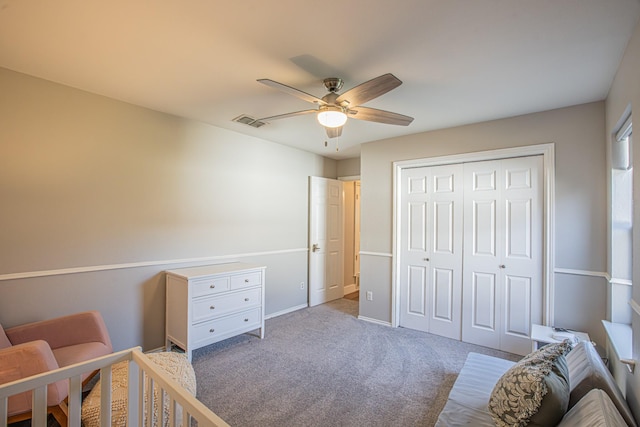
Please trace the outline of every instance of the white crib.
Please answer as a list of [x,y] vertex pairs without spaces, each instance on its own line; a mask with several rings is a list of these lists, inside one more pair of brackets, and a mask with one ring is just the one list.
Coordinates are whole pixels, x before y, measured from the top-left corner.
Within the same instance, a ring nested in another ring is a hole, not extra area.
[[[141,348],[137,347],[13,382],[0,385],[0,427],[6,427],[8,414],[8,398],[13,395],[32,390],[33,402],[33,410],[32,425],[36,427],[47,427],[47,385],[65,379],[69,380],[68,415],[68,427],[81,427],[82,381],[82,374],[99,369],[101,379],[100,426],[111,427],[111,366],[121,361],[129,361],[128,394],[128,426],[151,426],[154,410],[161,414],[165,413],[165,400],[169,403],[169,419],[165,421],[166,425],[173,427],[193,425],[192,420],[196,421],[198,427],[220,427],[229,425],[225,422],[170,378],[142,352]],[[149,399],[144,400],[144,389],[153,390],[155,385],[170,399]],[[181,405],[182,419],[177,419],[177,405]]]

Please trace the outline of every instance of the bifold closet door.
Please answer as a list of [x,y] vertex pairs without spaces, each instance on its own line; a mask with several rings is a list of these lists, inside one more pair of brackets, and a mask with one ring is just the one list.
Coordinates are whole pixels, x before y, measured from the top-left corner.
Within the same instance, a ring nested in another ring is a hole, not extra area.
[[462,240],[462,164],[454,165],[414,168],[403,170],[401,177],[401,210],[402,214],[400,247],[400,326],[432,333],[456,339],[461,338]]
[[527,354],[531,349],[530,334],[531,324],[542,322],[542,226],[542,156],[526,157],[464,164],[464,252],[462,340],[468,342],[519,354]]

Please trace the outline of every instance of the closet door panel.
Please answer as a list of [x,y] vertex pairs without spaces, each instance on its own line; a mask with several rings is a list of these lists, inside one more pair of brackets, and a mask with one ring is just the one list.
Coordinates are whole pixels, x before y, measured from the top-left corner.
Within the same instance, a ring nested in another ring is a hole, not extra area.
[[400,244],[401,265],[400,270],[400,326],[429,332],[456,339],[461,338],[462,234],[462,165],[457,165],[416,168],[403,171],[401,178],[401,200],[403,216],[403,222],[400,226],[401,237]]
[[430,271],[432,299],[429,332],[454,339],[461,339],[462,255],[463,220],[462,195],[463,185],[462,165],[453,165],[429,167],[429,192],[428,204],[430,213],[428,227],[429,267]]
[[530,341],[531,323],[542,323],[543,287],[542,281],[543,257],[542,243],[543,227],[542,201],[543,203],[542,156],[503,159],[503,206],[505,213],[505,239],[504,246],[501,250],[501,261],[505,293],[503,299],[505,320],[500,349],[518,354],[527,354],[530,350]]
[[463,296],[462,341],[495,348],[499,348],[500,340],[502,290],[500,286],[500,272],[499,246],[503,238],[503,231],[500,225],[503,220],[503,212],[500,208],[500,190],[499,185],[501,161],[486,161],[464,164],[464,217]]
[[429,296],[430,292],[428,272],[428,264],[425,260],[428,256],[428,248],[427,231],[428,217],[427,188],[428,178],[424,170],[417,168],[404,171],[401,177],[401,199],[403,216],[401,224],[401,240],[400,254],[402,262],[400,269],[400,317],[400,326],[427,332],[429,328]]

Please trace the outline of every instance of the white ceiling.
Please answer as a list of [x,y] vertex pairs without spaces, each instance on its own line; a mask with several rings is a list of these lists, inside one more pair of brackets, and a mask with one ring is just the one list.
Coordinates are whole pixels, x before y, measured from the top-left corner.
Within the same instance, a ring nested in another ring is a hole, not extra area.
[[[625,48],[640,15],[639,0],[289,0],[121,0],[99,1],[75,0],[0,0],[0,66],[99,94],[335,158],[356,157],[363,142],[596,101],[605,98]],[[257,129],[231,121],[243,113],[258,118],[312,108],[311,104],[256,82],[260,78],[272,79],[320,97],[326,93],[321,80],[327,76],[345,79],[343,91],[389,71],[404,82],[400,87],[364,105],[415,117],[413,124],[405,127],[350,120],[338,141],[328,139],[313,115],[281,119]]]

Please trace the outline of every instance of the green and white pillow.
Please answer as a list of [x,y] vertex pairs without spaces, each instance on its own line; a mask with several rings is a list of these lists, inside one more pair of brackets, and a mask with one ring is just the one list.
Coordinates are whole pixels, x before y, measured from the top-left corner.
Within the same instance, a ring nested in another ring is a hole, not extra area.
[[496,425],[500,427],[543,426],[552,426],[557,424],[567,411],[570,391],[568,370],[565,356],[571,349],[570,342],[566,341],[562,343],[548,345],[528,355],[507,371],[496,383],[489,400],[489,410]]

